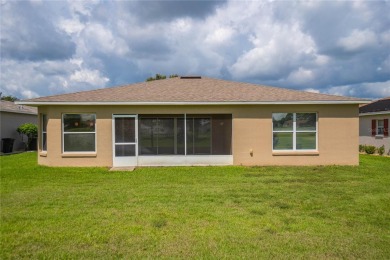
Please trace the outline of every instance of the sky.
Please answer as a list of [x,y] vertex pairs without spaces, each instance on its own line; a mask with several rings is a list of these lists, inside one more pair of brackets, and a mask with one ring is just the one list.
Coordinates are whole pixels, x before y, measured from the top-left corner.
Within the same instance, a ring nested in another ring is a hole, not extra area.
[[163,74],[196,75],[323,93],[374,99],[390,96],[390,1],[201,1],[38,1],[16,1],[0,0],[1,6],[1,45],[0,84],[2,95],[12,95],[22,99],[109,87],[139,82],[158,73]]

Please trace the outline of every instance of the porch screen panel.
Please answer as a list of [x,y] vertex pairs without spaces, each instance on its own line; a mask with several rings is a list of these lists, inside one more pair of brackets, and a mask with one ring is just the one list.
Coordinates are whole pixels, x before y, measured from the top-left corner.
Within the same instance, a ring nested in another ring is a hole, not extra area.
[[157,119],[155,118],[145,118],[139,117],[139,129],[138,133],[139,137],[139,154],[142,155],[157,155],[157,142],[158,138],[157,127]]
[[122,145],[119,144],[115,145],[115,156],[119,157],[122,156],[134,156],[136,155],[135,151],[135,145]]
[[184,115],[160,115],[156,116],[146,115],[139,115],[139,155],[175,155],[179,154],[184,155]]
[[135,118],[125,117],[121,118],[116,118],[115,121],[115,142],[118,143],[124,143],[135,142]]
[[213,114],[211,115],[187,115],[187,120],[186,124],[187,128],[187,155],[231,155],[232,120],[232,116],[227,114]]
[[232,153],[231,147],[232,135],[232,115],[228,115],[213,115],[212,120],[212,154],[217,155],[231,155]]

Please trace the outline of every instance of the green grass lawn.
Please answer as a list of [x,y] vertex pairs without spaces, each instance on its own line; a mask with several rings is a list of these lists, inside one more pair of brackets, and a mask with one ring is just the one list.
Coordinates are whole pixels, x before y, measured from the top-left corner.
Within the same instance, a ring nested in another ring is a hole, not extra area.
[[14,258],[156,258],[346,258],[388,259],[390,255],[390,158],[362,155],[360,167],[199,167],[143,168],[130,172],[110,172],[104,168],[54,168],[37,166],[35,152],[1,157],[1,259]]

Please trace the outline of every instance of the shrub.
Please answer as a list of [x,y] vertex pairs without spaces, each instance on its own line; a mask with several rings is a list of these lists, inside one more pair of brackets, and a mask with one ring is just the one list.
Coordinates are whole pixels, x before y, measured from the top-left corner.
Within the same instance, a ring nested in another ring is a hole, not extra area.
[[28,138],[27,148],[29,149],[31,146],[31,145],[35,138],[37,138],[38,132],[38,128],[36,124],[30,123],[24,123],[18,127],[16,131],[21,135],[22,140],[23,142],[23,135],[26,135]]
[[382,146],[377,149],[377,151],[379,155],[383,155],[385,151],[385,148],[383,144]]
[[359,152],[365,152],[366,145],[359,145]]
[[365,148],[365,152],[368,154],[374,154],[376,150],[376,147],[375,146],[367,145]]

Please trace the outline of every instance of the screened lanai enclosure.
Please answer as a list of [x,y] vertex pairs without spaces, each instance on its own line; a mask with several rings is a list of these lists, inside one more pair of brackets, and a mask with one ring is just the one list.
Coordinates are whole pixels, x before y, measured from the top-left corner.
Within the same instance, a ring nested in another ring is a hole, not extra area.
[[[114,164],[119,165],[153,165],[156,163],[161,163],[160,156],[164,156],[164,162],[169,165],[184,164],[208,164],[217,158],[209,156],[220,156],[216,159],[220,159],[222,164],[232,164],[232,114],[181,114],[159,115],[141,114],[139,115],[114,115],[115,138],[114,139]],[[170,161],[169,156],[173,156]],[[220,157],[225,155],[229,157]]]
[[230,155],[232,152],[231,147],[232,125],[232,115],[215,115],[161,115],[157,116],[153,115],[139,115],[138,120],[139,146],[139,155]]

